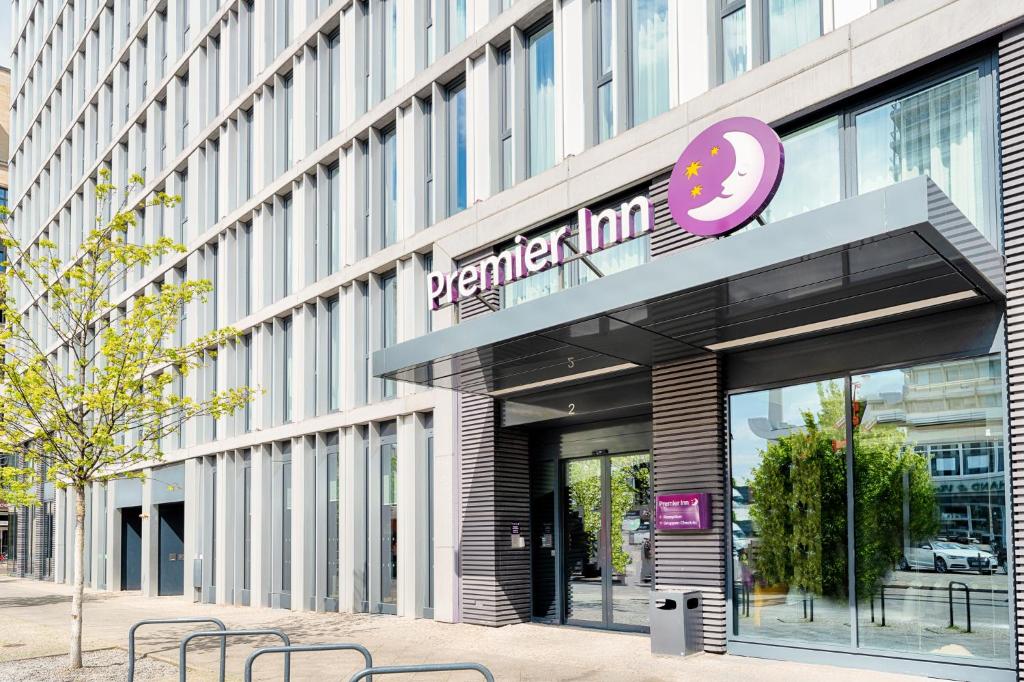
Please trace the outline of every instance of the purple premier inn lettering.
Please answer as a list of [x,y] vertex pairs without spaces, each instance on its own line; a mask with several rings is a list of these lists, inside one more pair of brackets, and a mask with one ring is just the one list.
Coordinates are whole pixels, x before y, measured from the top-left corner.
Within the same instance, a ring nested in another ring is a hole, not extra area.
[[[448,273],[435,271],[428,274],[429,297],[432,309],[436,311],[440,307],[521,279],[564,263],[567,256],[566,240],[571,236],[571,227],[565,226],[545,236],[530,238],[516,236],[513,248]],[[585,208],[578,211],[579,244],[576,250],[584,256],[632,239],[652,230],[654,225],[653,209],[647,197],[641,195],[621,204],[618,209],[608,208],[596,214]]]

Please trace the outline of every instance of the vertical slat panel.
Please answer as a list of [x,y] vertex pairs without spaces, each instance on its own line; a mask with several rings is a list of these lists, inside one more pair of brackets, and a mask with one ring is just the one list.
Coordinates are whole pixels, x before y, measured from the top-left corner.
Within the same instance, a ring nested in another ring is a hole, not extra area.
[[1024,657],[1024,601],[1020,598],[1024,591],[1024,525],[1024,422],[1020,418],[1024,411],[1024,381],[1017,380],[1024,372],[1024,300],[1016,297],[1024,280],[1024,30],[1003,36],[999,46],[999,103],[1005,264],[1008,300],[1006,314],[1008,397],[1009,418],[1011,514],[1013,531],[1013,562],[1015,569],[1015,613],[1018,660]]
[[722,393],[722,368],[719,356],[710,354],[656,367],[652,370],[654,494],[686,491],[710,492],[712,502],[712,527],[709,532],[677,533],[655,532],[655,561],[656,583],[659,588],[699,589],[704,600],[704,645],[706,651],[720,653],[725,651],[726,623],[725,592],[725,566],[726,554],[724,506],[726,498],[725,474],[724,399]]

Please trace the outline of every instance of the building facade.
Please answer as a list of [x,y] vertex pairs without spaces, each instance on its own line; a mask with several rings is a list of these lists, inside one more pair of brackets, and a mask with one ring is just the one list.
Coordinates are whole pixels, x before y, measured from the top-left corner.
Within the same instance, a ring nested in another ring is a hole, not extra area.
[[[191,394],[244,384],[266,389],[248,409],[228,418],[192,422],[165,443],[166,457],[144,480],[114,481],[88,490],[86,582],[92,587],[216,603],[379,613],[494,626],[527,621],[646,631],[651,591],[697,591],[703,603],[703,650],[919,672],[954,679],[1016,679],[1023,642],[1017,580],[1024,462],[1015,410],[1023,394],[1016,278],[1020,269],[1023,13],[1017,3],[976,0],[463,0],[74,1],[14,1],[10,206],[22,241],[48,237],[72,252],[95,208],[92,190],[103,167],[120,183],[140,171],[149,190],[179,194],[181,206],[140,214],[146,238],[171,235],[189,248],[128,280],[120,300],[187,277],[211,279],[216,295],[186,310],[182,340],[230,323],[244,334],[176,390]],[[671,207],[672,170],[688,142],[718,120],[754,116],[776,129],[785,152],[783,181],[757,224],[720,239],[681,229]],[[19,512],[17,568],[22,574],[70,582],[73,517],[67,496],[46,486],[41,507]],[[708,528],[669,531],[654,521],[661,497],[698,492],[711,502]],[[527,248],[519,236],[565,248],[532,276],[496,278],[502,257]],[[21,299],[31,321],[45,301]],[[67,353],[47,339],[59,363]]]
[[[0,67],[0,206],[6,206],[9,187],[8,168],[9,149],[10,71],[4,67]],[[6,505],[0,503],[0,554],[9,560],[13,546],[13,535],[16,531],[15,524],[11,522],[12,512]]]

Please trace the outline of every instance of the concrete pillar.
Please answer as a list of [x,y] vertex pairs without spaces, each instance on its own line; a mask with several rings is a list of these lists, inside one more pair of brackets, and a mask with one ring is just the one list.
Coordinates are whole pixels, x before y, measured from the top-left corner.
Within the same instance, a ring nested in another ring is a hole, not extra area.
[[272,473],[270,445],[254,446],[251,456],[251,504],[253,523],[251,530],[251,585],[250,606],[269,606],[268,596],[270,591],[271,567],[270,561],[271,553],[271,489]]
[[235,484],[236,480],[234,458],[229,454],[219,454],[217,458],[217,476],[215,489],[217,516],[213,519],[216,541],[212,549],[216,556],[216,568],[213,577],[216,588],[215,600],[217,604],[233,604],[235,591],[234,576],[235,541],[238,536],[233,523],[237,505],[236,501]]
[[340,568],[341,577],[339,595],[339,610],[346,612],[361,612],[366,610],[367,576],[367,513],[366,428],[353,427],[346,430],[340,442],[341,450],[340,472],[341,478],[341,516],[339,546],[345,549],[341,550]]
[[149,597],[158,595],[159,589],[158,581],[159,577],[158,519],[157,508],[153,503],[154,493],[154,485],[160,485],[153,480],[153,469],[148,467],[145,471],[146,478],[142,482],[142,506],[141,517],[142,521],[141,552],[141,587],[143,596]]
[[423,426],[423,415],[407,415],[399,418],[398,429],[398,526],[399,532],[398,555],[398,586],[397,597],[398,615],[418,618],[424,616],[428,586],[427,581],[429,573],[429,539],[428,508],[429,496],[425,433]]
[[192,601],[199,601],[199,593],[201,589],[201,583],[196,582],[194,566],[196,561],[201,560],[202,554],[201,541],[201,520],[200,515],[201,509],[200,486],[202,463],[200,458],[185,459],[184,508],[184,552],[186,559],[184,570],[184,596]]
[[52,553],[53,561],[53,580],[58,583],[66,582],[68,571],[66,571],[66,559],[62,539],[67,533],[67,512],[64,491],[59,489],[55,491],[54,510],[54,541]]
[[313,577],[315,568],[316,555],[315,546],[316,542],[314,513],[316,492],[315,463],[315,440],[311,437],[302,437],[293,440],[292,451],[292,503],[291,532],[292,536],[291,601],[291,610],[312,610],[316,608]]
[[457,540],[459,536],[460,483],[456,445],[456,393],[449,391],[438,391],[434,410],[433,467],[433,493],[432,497],[434,529],[434,619],[443,622],[457,622],[458,585]]

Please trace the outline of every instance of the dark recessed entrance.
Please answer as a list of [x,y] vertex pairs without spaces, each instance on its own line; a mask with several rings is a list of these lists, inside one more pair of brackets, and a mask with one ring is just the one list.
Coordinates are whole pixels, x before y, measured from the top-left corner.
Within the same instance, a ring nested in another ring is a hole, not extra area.
[[141,590],[141,571],[142,563],[141,538],[142,532],[141,507],[125,507],[120,510],[121,518],[121,555],[120,560],[121,590]]
[[184,502],[162,504],[158,506],[159,523],[158,550],[158,595],[182,595],[184,583]]

